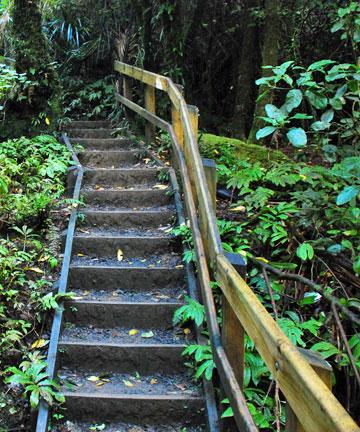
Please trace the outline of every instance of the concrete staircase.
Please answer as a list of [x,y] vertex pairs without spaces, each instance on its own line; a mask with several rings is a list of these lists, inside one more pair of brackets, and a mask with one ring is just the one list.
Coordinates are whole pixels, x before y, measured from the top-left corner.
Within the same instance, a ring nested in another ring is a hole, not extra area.
[[95,430],[139,432],[144,431],[204,431],[206,421],[205,404],[202,389],[192,381],[181,354],[186,344],[194,342],[194,334],[184,335],[182,329],[172,327],[173,312],[182,304],[186,288],[186,276],[181,257],[181,244],[169,231],[176,222],[176,214],[170,185],[158,179],[165,177],[163,168],[144,156],[142,150],[128,138],[114,138],[107,122],[72,122],[68,132],[71,142],[81,144],[85,149],[79,153],[79,158],[86,169],[81,194],[85,201],[75,233],[68,291],[76,292],[76,299],[66,306],[59,346],[58,370],[66,400],[65,418],[56,430],[70,432]]

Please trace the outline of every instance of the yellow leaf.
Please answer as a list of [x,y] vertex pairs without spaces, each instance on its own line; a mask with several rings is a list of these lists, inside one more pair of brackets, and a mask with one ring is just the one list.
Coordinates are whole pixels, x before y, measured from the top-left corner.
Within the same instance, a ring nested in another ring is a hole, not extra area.
[[88,291],[84,291],[83,294],[85,296],[89,295],[91,293]]
[[242,212],[246,211],[246,207],[241,205],[236,207],[230,208],[230,211],[235,212]]
[[188,328],[184,328],[183,331],[184,334],[187,335],[191,333],[191,330]]
[[122,261],[123,259],[123,251],[120,249],[118,249],[117,253],[117,257],[118,261]]
[[308,179],[307,178],[307,176],[303,174],[300,174],[299,177],[304,180]]
[[81,253],[78,253],[77,256],[82,257],[86,256],[85,255]]
[[270,262],[266,259],[262,257],[257,257],[256,259],[259,261],[261,261],[265,263],[266,263]]
[[31,267],[27,269],[29,270],[39,274],[44,274],[44,270],[43,272],[40,268],[36,267]]
[[86,379],[91,382],[95,382],[100,381],[100,378],[96,376],[90,376]]
[[129,331],[129,335],[132,336],[133,336],[139,333],[140,332],[136,329],[132,329]]
[[238,253],[243,256],[246,257],[247,255],[245,250],[240,250]]
[[123,380],[123,381],[125,385],[125,386],[130,387],[134,387],[134,384],[127,380]]
[[48,125],[50,125],[50,120],[47,116],[45,119],[45,123]]
[[152,187],[155,189],[163,190],[167,189],[168,186],[163,184],[158,184]]
[[147,164],[152,160],[149,158],[144,158],[143,160],[145,164]]
[[181,265],[176,265],[175,268],[177,269],[181,269],[185,266]]
[[49,341],[44,339],[39,339],[35,341],[31,346],[31,348],[41,348],[45,346],[49,343]]
[[105,383],[104,381],[101,381],[97,383],[96,386],[97,387],[103,386]]
[[150,384],[153,385],[157,384],[158,383],[157,379],[151,379]]

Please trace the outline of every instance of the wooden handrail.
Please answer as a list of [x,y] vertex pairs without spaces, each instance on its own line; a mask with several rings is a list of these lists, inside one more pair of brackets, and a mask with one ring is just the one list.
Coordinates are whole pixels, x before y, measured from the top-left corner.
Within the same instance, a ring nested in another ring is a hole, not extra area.
[[[124,96],[116,94],[118,100],[153,124],[168,132],[171,138],[177,165],[181,176],[187,215],[190,220],[197,260],[198,274],[214,358],[222,383],[230,401],[238,428],[242,431],[253,431],[257,429],[246,406],[245,400],[241,387],[241,380],[237,379],[238,370],[243,371],[243,364],[237,365],[230,346],[224,348],[216,316],[216,311],[210,283],[211,273],[219,284],[226,301],[226,307],[230,309],[229,316],[237,321],[239,332],[243,329],[249,336],[283,393],[303,430],[310,432],[354,432],[360,429],[342,406],[306,359],[293,345],[263,306],[251,289],[237,272],[224,255],[216,222],[215,211],[208,187],[191,116],[184,98],[178,88],[169,78],[116,61],[114,66],[116,71],[124,75]],[[135,79],[153,88],[167,93],[172,105],[172,125],[155,115],[155,96],[153,90],[146,90],[148,111],[131,101],[131,79]],[[292,432],[299,430],[295,425]],[[239,361],[244,362],[240,355]]]

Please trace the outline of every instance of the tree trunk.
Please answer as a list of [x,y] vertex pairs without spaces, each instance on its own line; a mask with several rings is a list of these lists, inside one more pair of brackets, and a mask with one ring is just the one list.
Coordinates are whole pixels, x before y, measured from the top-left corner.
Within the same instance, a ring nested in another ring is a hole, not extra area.
[[[265,19],[263,32],[262,65],[265,66],[269,65],[276,66],[278,63],[279,52],[280,22],[280,18],[279,14],[280,10],[279,0],[265,0]],[[263,125],[263,121],[258,117],[264,115],[264,111],[265,105],[272,102],[273,96],[272,92],[268,92],[265,96],[260,99],[256,104],[253,122],[252,125],[248,140],[252,142],[256,141],[256,133]],[[268,69],[263,69],[262,76],[264,77],[269,76],[272,72]],[[266,87],[260,85],[259,94],[262,94]]]
[[[56,116],[59,114],[59,90],[60,92],[58,77],[53,65],[46,38],[42,31],[42,19],[38,4],[39,0],[14,0],[13,11],[12,17],[13,21],[12,31],[14,42],[16,68],[17,72],[26,74],[28,79],[35,83],[27,88],[27,100],[20,101],[15,108],[14,113],[19,115],[22,120],[31,124],[31,120],[37,120],[45,127],[46,123],[54,124]],[[45,123],[45,118],[49,119]]]
[[242,37],[242,43],[237,73],[236,94],[233,122],[234,126],[235,136],[241,139],[246,139],[251,125],[254,109],[254,101],[256,97],[255,78],[258,72],[260,59],[259,50],[260,50],[258,36],[258,26],[254,18],[251,14],[251,10],[258,5],[258,0],[247,0],[243,15],[244,29]]

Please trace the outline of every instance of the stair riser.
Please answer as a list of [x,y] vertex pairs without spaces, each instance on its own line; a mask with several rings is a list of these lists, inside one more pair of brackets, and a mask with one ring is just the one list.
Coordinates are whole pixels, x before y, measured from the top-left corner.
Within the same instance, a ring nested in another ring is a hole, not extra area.
[[152,291],[156,290],[167,289],[184,285],[184,269],[154,269],[156,268],[141,269],[137,268],[133,269],[115,269],[100,267],[72,267],[70,270],[69,284],[71,289],[95,290],[100,288],[104,290],[111,291],[118,289],[122,289],[127,291],[140,292]]
[[138,372],[142,374],[162,373],[166,374],[175,373],[184,373],[188,370],[184,364],[184,359],[181,354],[185,347],[184,345],[171,345],[141,346],[137,345],[113,346],[105,345],[65,344],[60,342],[58,362],[59,368],[66,367],[94,370],[99,370],[110,371],[121,373],[131,373]]
[[109,170],[89,170],[85,171],[83,184],[85,186],[96,185],[103,186],[122,187],[126,188],[144,185],[154,185],[160,183],[158,178],[159,170],[147,169],[135,169],[121,170],[111,169]]
[[136,155],[134,151],[114,151],[112,152],[100,151],[98,152],[84,152],[79,154],[79,159],[82,165],[88,167],[92,167],[109,168],[113,167],[118,168],[135,164],[140,162]]
[[67,124],[67,129],[88,129],[109,128],[111,124],[107,121],[86,121],[80,120],[82,121],[72,121],[68,126]]
[[147,207],[154,208],[168,205],[172,203],[172,197],[166,194],[165,191],[159,190],[150,190],[138,191],[134,191],[130,190],[126,191],[109,191],[105,190],[101,191],[84,191],[82,195],[86,204],[90,206],[93,205],[104,205],[113,208],[138,208],[138,209]]
[[175,221],[175,213],[173,212],[165,210],[161,212],[131,212],[127,213],[121,212],[98,212],[84,211],[85,216],[85,220],[82,224],[82,226],[91,227],[103,227],[115,229],[117,228],[126,229],[130,228],[139,229],[145,229],[156,228],[169,225]]
[[78,144],[82,145],[85,149],[92,150],[100,150],[104,151],[109,150],[123,150],[128,149],[133,146],[133,142],[131,140],[122,138],[114,139],[95,139],[75,137],[70,137],[71,144]]
[[172,325],[172,320],[175,312],[182,304],[140,304],[136,303],[130,304],[123,304],[109,303],[105,304],[81,301],[68,302],[65,309],[65,321],[73,323],[79,326],[92,325],[96,327],[110,328],[115,327],[143,328],[147,329],[164,328],[170,328]]
[[71,131],[71,135],[75,137],[82,138],[95,138],[93,139],[101,138],[99,139],[113,138],[113,137],[112,133],[115,132],[111,129],[96,129],[90,128],[92,129],[72,129]]
[[145,399],[135,398],[121,399],[101,398],[96,396],[83,398],[70,393],[65,395],[66,397],[67,417],[78,420],[84,421],[96,418],[97,422],[117,421],[128,422],[141,422],[145,424],[154,424],[171,420],[173,423],[174,421],[191,422],[192,426],[203,423],[204,415],[202,410],[203,404],[203,399],[176,400],[166,399],[149,398]]
[[117,258],[117,253],[120,248],[123,254],[124,259],[147,257],[175,252],[178,248],[178,243],[176,239],[163,237],[150,238],[138,237],[124,237],[120,238],[106,237],[75,237],[73,245],[73,254],[81,254],[89,256],[95,256],[99,258]]

